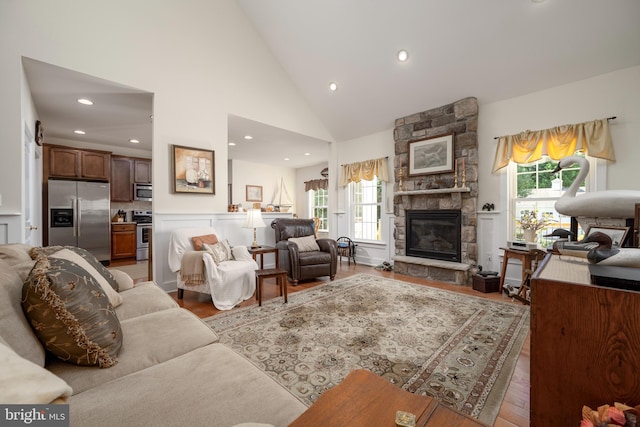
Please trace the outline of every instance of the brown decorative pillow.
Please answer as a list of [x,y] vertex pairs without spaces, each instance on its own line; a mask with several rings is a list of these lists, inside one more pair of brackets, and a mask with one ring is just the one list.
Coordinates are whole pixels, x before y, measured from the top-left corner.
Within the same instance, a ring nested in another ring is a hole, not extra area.
[[194,245],[194,250],[198,251],[203,250],[203,244],[206,244],[213,245],[219,242],[216,235],[214,234],[209,234],[211,235],[207,235],[192,237],[193,247]]
[[22,306],[26,316],[35,333],[46,349],[62,360],[81,365],[97,365],[102,368],[109,368],[117,363],[117,356],[122,344],[122,333],[119,321],[112,306],[100,285],[96,283],[92,276],[74,262],[60,258],[49,258],[41,254],[23,287]]
[[118,283],[111,272],[105,267],[102,264],[95,256],[85,249],[73,246],[49,246],[47,247],[34,247],[30,252],[31,258],[35,260],[39,254],[50,255],[62,250],[67,249],[74,252],[80,256],[94,268],[109,284],[114,290],[119,291],[119,287]]

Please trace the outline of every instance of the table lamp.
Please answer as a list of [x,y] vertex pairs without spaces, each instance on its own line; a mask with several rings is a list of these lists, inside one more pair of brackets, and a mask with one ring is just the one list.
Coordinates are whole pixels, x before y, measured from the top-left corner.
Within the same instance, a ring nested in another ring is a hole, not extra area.
[[256,236],[256,228],[267,227],[262,218],[260,209],[248,209],[246,219],[244,225],[243,223],[243,228],[253,228],[253,241],[250,248],[256,248],[260,246],[257,241]]

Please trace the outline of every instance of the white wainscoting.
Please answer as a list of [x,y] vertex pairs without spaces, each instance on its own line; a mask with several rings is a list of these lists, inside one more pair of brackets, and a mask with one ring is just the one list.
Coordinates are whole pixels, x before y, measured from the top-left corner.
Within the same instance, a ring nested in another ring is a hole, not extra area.
[[22,216],[18,213],[0,213],[0,244],[15,243],[22,243],[22,238],[21,228],[22,226]]
[[[168,262],[168,251],[171,232],[175,229],[181,228],[210,227],[214,228],[218,236],[228,240],[232,246],[242,245],[249,246],[253,240],[253,229],[242,228],[247,213],[178,214],[170,214],[154,213],[153,220],[153,258],[154,280],[160,287],[167,291],[176,290],[176,274],[169,269]],[[256,229],[257,242],[262,245],[275,246],[275,231],[269,226],[274,218],[292,218],[292,213],[271,213],[263,212],[262,217],[267,227]],[[275,257],[267,253],[264,260],[265,268],[273,268],[275,264]]]

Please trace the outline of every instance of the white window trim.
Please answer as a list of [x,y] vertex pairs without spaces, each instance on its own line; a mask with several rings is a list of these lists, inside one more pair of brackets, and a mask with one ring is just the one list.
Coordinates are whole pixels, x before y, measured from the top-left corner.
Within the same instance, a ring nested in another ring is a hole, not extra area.
[[358,243],[374,245],[384,245],[387,243],[383,240],[384,236],[384,215],[385,209],[384,202],[386,199],[386,186],[384,181],[381,181],[381,200],[378,204],[380,207],[380,216],[379,220],[381,225],[380,240],[375,240],[351,237],[351,236],[355,236],[354,211],[355,202],[354,195],[353,182],[350,182],[345,188],[345,195],[347,199],[348,213],[348,235],[354,242]]
[[[308,193],[308,207],[310,216],[313,216],[315,208],[326,208],[327,214],[326,221],[327,229],[319,228],[318,232],[327,233],[329,232],[328,225],[329,227],[329,204],[325,205],[317,206],[314,204],[315,198],[315,194],[316,190],[310,190]],[[327,201],[328,203],[329,194],[327,190]]]

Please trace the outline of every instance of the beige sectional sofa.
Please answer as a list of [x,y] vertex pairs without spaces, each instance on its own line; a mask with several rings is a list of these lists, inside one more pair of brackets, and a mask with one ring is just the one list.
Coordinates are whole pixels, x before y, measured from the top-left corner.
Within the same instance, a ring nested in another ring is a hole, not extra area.
[[181,308],[153,282],[135,284],[121,271],[116,276],[123,303],[114,309],[121,324],[122,343],[115,366],[102,369],[96,366],[82,366],[62,361],[45,350],[26,318],[21,303],[23,284],[33,264],[24,245],[0,245],[0,358],[4,363],[0,364],[0,403],[33,403],[68,402],[71,426],[157,426],[200,425],[228,427],[243,423],[261,423],[284,427],[307,408],[284,388],[241,356],[217,342],[217,335],[191,312]]

